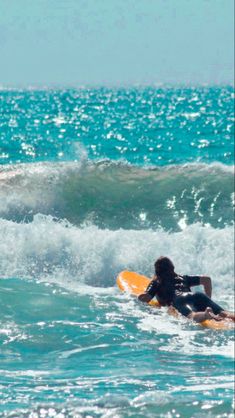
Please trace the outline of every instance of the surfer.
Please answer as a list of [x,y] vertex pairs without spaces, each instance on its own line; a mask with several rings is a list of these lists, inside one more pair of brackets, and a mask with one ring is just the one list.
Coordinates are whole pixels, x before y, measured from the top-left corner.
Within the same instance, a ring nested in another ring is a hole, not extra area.
[[[145,292],[138,297],[139,301],[148,303],[155,295],[161,306],[172,306],[183,315],[197,322],[201,322],[207,319],[214,319],[219,321],[226,318],[231,319],[235,321],[235,315],[226,311],[211,299],[212,291],[212,287],[211,278],[207,276],[196,276],[180,275],[176,273],[174,265],[168,257],[159,257],[154,265],[155,269],[155,274],[153,279],[149,284]],[[199,285],[203,285],[205,294],[201,292],[192,293],[191,287]]]

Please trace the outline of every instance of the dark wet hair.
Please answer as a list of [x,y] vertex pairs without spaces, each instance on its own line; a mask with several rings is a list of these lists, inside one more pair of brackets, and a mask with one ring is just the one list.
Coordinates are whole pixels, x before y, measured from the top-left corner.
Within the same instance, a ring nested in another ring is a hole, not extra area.
[[172,261],[167,257],[163,256],[160,256],[156,261],[154,265],[155,269],[155,273],[157,277],[163,279],[172,277],[174,274],[174,265]]

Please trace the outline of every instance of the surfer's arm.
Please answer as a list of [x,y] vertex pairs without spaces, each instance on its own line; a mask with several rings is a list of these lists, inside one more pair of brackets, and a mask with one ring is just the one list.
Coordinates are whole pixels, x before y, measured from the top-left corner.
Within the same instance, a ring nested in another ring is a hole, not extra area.
[[200,286],[201,284],[204,288],[205,293],[210,299],[212,295],[212,282],[210,277],[206,276],[201,276],[200,279]]
[[206,276],[182,276],[185,278],[186,282],[190,288],[196,286],[202,285],[204,287],[204,291],[206,295],[210,298],[211,298],[212,292],[212,282],[210,277]]
[[138,298],[141,302],[145,302],[146,303],[150,302],[157,293],[158,288],[158,284],[156,280],[154,279],[152,280],[151,280],[146,289],[145,293],[139,295]]
[[139,294],[138,299],[142,302],[147,303],[151,301],[153,297],[149,294],[148,293],[144,293],[140,295]]

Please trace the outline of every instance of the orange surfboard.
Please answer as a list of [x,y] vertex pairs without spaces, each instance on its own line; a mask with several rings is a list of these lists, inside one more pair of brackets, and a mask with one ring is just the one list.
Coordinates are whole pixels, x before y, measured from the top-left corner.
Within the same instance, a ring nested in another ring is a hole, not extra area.
[[[117,285],[121,291],[129,293],[137,297],[141,294],[144,293],[150,281],[150,279],[145,276],[139,274],[134,272],[126,271],[122,271],[117,278]],[[217,330],[226,330],[234,328],[234,322],[229,320],[218,321],[214,320],[205,320],[199,324],[205,327]],[[157,300],[153,300],[148,303],[153,307],[157,309],[161,307]]]

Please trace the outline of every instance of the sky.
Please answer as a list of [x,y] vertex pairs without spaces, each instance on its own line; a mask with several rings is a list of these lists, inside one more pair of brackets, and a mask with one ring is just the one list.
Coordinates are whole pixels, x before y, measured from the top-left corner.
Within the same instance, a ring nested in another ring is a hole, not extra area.
[[105,85],[116,86],[139,84],[234,84],[234,0],[0,0],[0,86],[101,86]]

